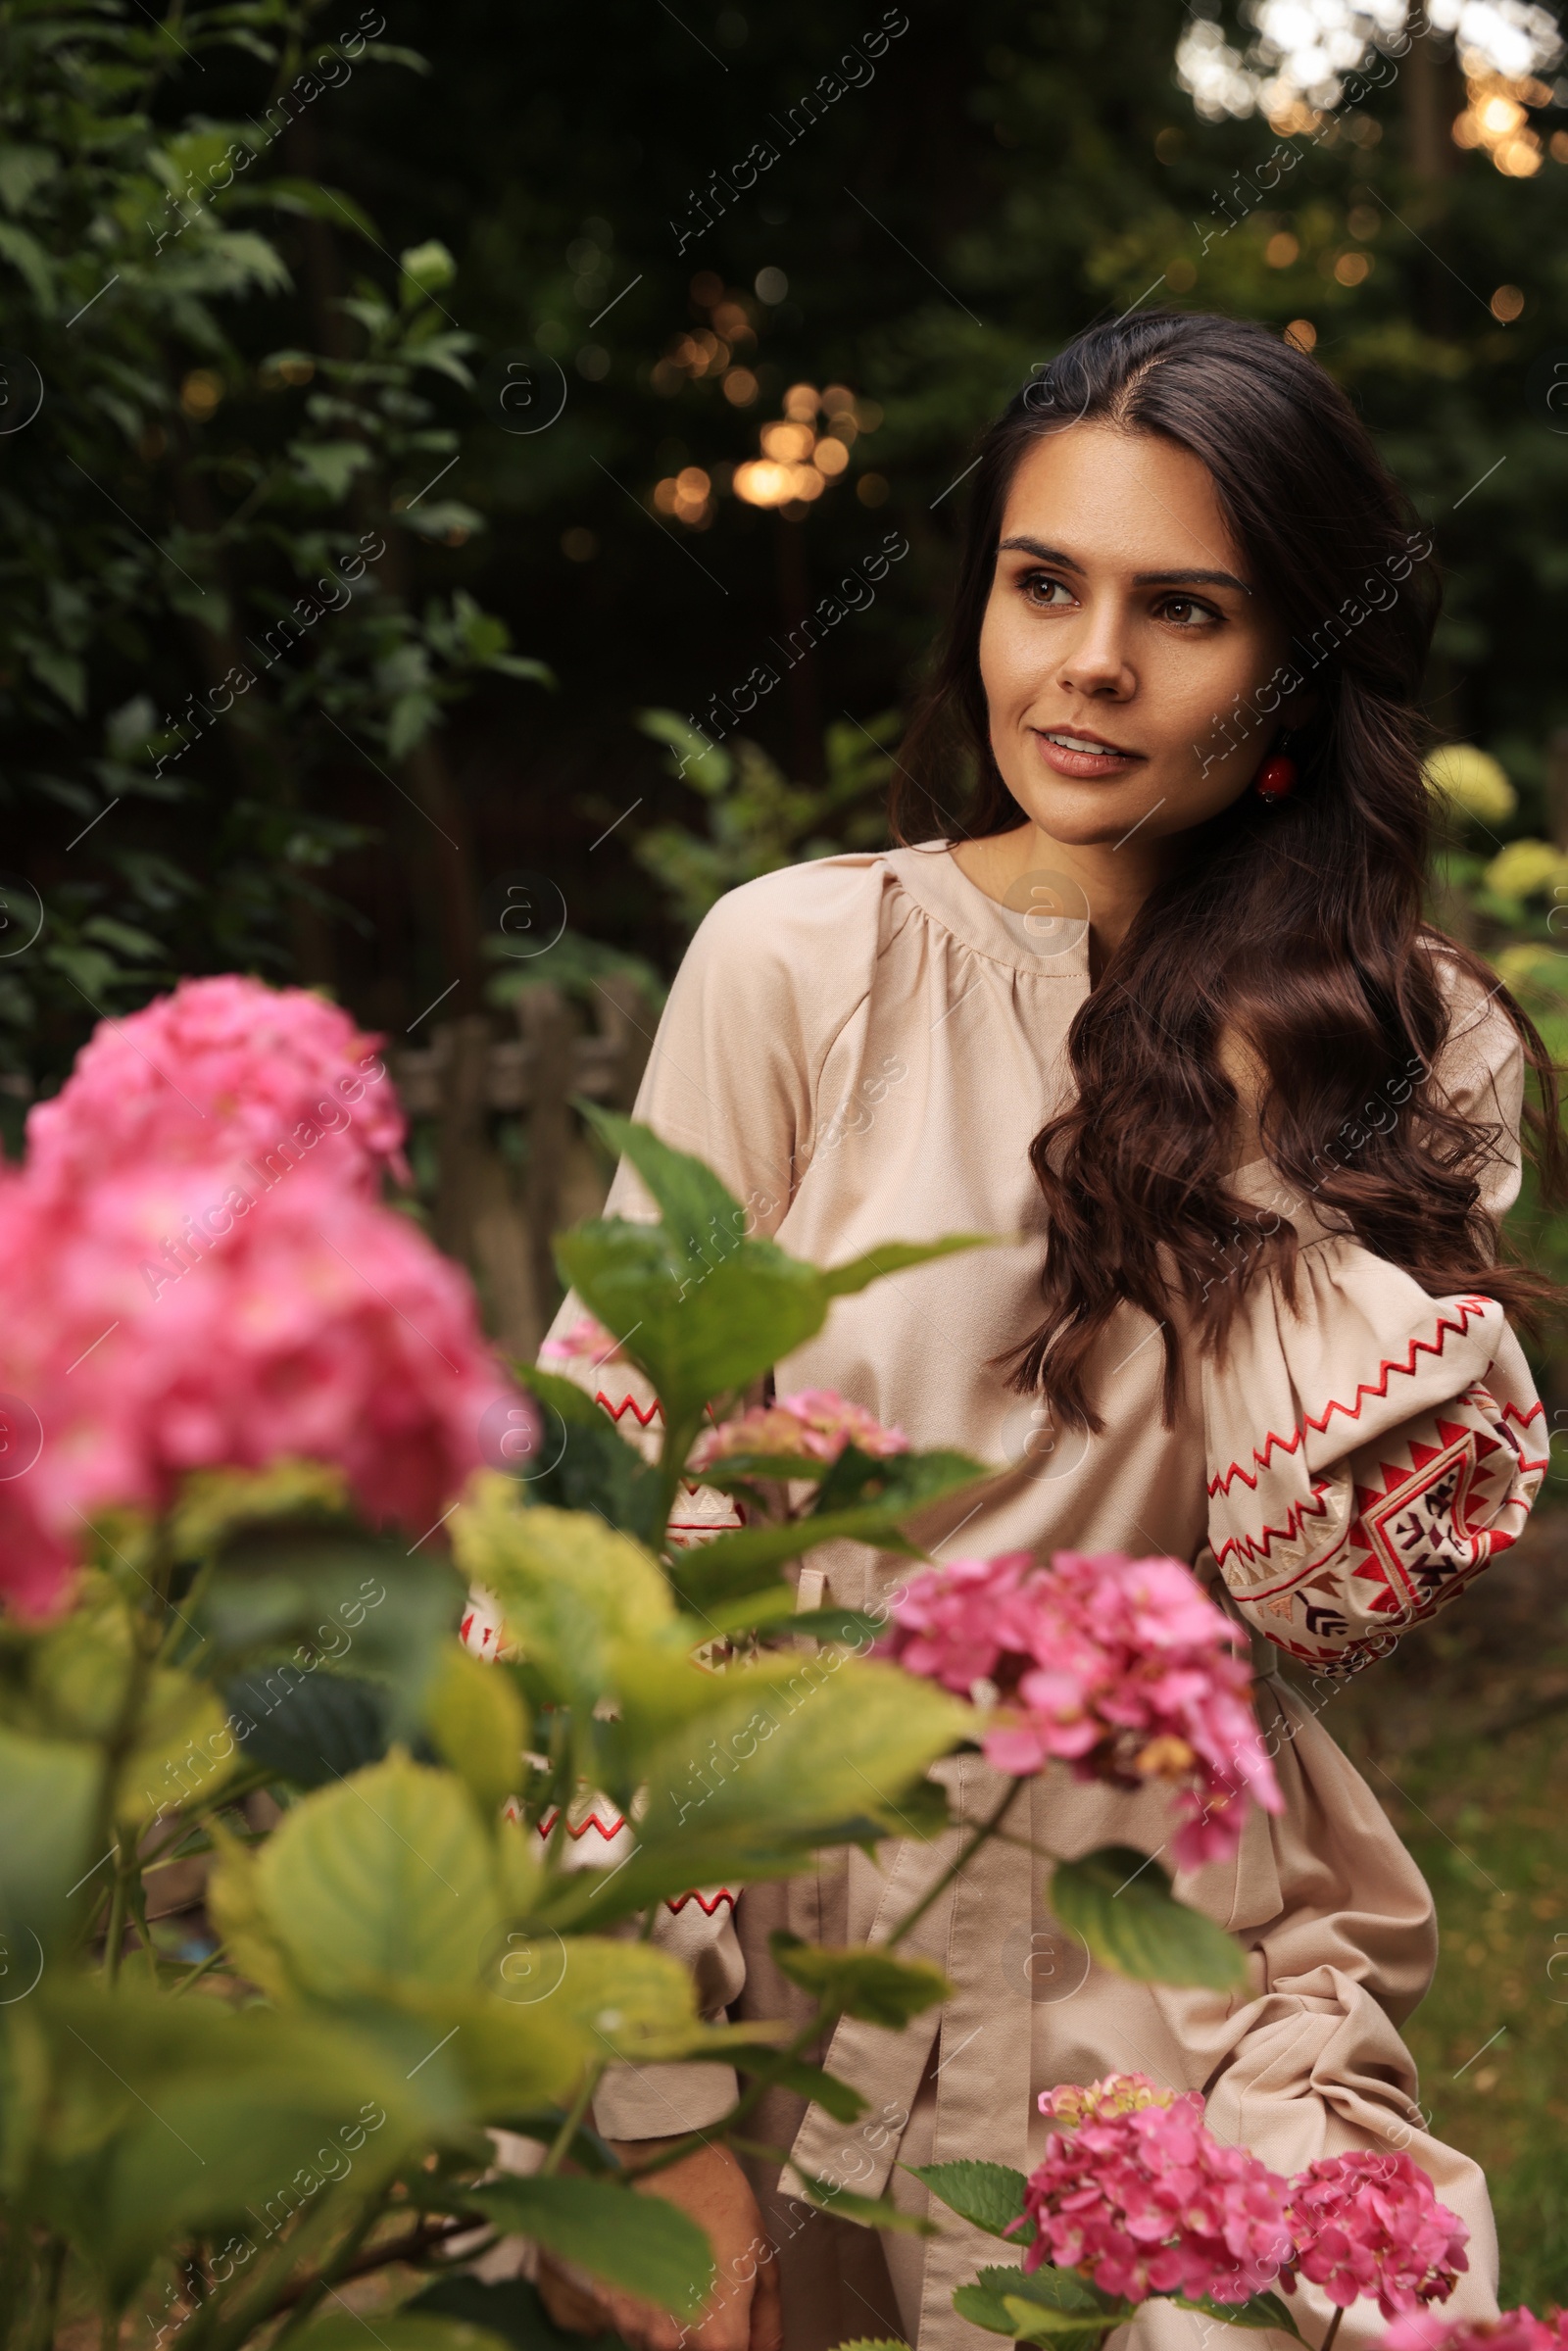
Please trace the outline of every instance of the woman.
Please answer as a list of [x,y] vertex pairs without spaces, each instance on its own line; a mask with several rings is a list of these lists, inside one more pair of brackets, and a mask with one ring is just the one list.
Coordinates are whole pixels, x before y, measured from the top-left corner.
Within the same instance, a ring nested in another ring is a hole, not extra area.
[[[953,1979],[948,2008],[897,2037],[846,2021],[825,2060],[871,2101],[853,2128],[778,2093],[756,2131],[814,2174],[923,2211],[925,2193],[900,2165],[973,2155],[1028,2167],[1041,2152],[1040,2091],[1128,2069],[1206,2093],[1211,2126],[1286,2173],[1348,2147],[1407,2146],[1470,2229],[1470,2269],[1450,2312],[1494,2311],[1495,2241],[1479,2170],[1426,2132],[1398,2025],[1426,1990],[1436,1954],[1431,1899],[1375,1800],[1316,1718],[1336,1688],[1517,1538],[1545,1467],[1542,1410],[1505,1314],[1546,1294],[1544,1281],[1496,1261],[1496,1219],[1517,1194],[1524,1061],[1542,1077],[1544,1180],[1561,1176],[1550,1068],[1534,1028],[1479,959],[1422,923],[1428,804],[1416,753],[1416,699],[1437,604],[1431,550],[1342,392],[1307,358],[1255,325],[1161,315],[1091,329],[1017,397],[983,444],[950,637],[901,776],[894,852],[826,857],[737,889],[703,923],[676,980],[637,1114],[718,1170],[763,1233],[818,1262],[958,1229],[1015,1238],[878,1283],[775,1373],[779,1391],[831,1386],[922,1445],[959,1445],[1000,1471],[925,1532],[936,1554],[1111,1549],[1191,1559],[1252,1629],[1259,1672],[1283,1650],[1306,1672],[1259,1682],[1258,1707],[1288,1804],[1278,1821],[1253,1810],[1238,1860],[1189,1875],[1178,1889],[1237,1935],[1250,1957],[1251,1998],[1136,1984],[1098,1969],[1049,1916],[1046,1872],[996,1842],[909,1938]],[[790,2202],[774,2166],[712,2147],[658,2180],[710,2227],[722,2282],[697,2341],[717,2351],[766,2351],[782,2334],[791,2351],[890,2333],[933,2351],[986,2339],[952,2313],[951,2290],[1000,2250],[944,2215],[940,2236],[872,2235]],[[831,1943],[882,1934],[947,1857],[912,1840],[790,1884],[688,1900],[658,1931],[696,1964],[710,2006],[740,2016],[799,2012],[767,1957],[767,1929],[790,1923]],[[1034,1840],[1061,1855],[1115,1841],[1154,1852],[1169,1833],[1160,1796],[1077,1785],[1059,1770],[1032,1784]],[[626,2143],[703,2127],[728,2102],[710,2068],[607,2079],[599,2125]],[[842,1544],[807,1564],[802,1604],[864,1603],[893,1585],[899,1563]],[[956,1806],[977,1818],[1001,1785],[973,1756],[946,1767]],[[651,1401],[633,1374],[577,1363],[616,1418]],[[670,2324],[619,2301],[606,2308],[633,2344],[674,2343]],[[1155,2303],[1135,2329],[1143,2346],[1213,2326]],[[699,1490],[683,1518],[695,1531],[728,1506]],[[650,1213],[623,1167],[611,1212]],[[1381,2323],[1359,2304],[1343,2333],[1365,2343]],[[1298,2307],[1319,2335],[1328,2311],[1308,2288]],[[594,2315],[550,2280],[562,2315]]]

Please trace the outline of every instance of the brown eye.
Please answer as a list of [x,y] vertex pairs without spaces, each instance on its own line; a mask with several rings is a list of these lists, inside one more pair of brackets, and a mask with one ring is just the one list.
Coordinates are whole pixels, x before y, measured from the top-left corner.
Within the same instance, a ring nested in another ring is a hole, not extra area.
[[1220,616],[1212,609],[1191,598],[1178,596],[1166,599],[1161,609],[1163,616],[1184,627],[1215,620]]

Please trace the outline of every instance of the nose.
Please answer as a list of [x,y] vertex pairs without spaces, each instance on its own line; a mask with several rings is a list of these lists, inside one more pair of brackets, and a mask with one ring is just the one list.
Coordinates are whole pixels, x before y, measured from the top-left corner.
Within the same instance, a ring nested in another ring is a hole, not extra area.
[[1113,598],[1096,599],[1086,611],[1077,639],[1067,650],[1058,672],[1059,681],[1065,689],[1101,699],[1128,700],[1136,689],[1136,676],[1127,654],[1126,635],[1127,617]]

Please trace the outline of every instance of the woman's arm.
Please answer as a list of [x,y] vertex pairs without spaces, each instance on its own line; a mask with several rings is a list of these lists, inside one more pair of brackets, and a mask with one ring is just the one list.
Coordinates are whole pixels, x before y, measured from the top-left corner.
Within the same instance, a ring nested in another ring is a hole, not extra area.
[[[1307,1202],[1280,1200],[1301,1237],[1297,1309],[1289,1308],[1276,1280],[1254,1284],[1236,1321],[1225,1362],[1203,1364],[1210,1557],[1244,1615],[1274,1643],[1320,1671],[1351,1671],[1388,1645],[1391,1636],[1447,1604],[1474,1575],[1518,1538],[1547,1465],[1544,1413],[1519,1346],[1496,1301],[1477,1293],[1433,1298],[1398,1268],[1322,1225]],[[1498,1127],[1497,1149],[1482,1174],[1482,1205],[1498,1218],[1518,1194],[1522,1055],[1510,1021],[1480,998],[1455,1011],[1452,1033],[1433,1078],[1465,1115]],[[1246,1056],[1239,1053],[1233,1074],[1246,1078]]]
[[1477,1294],[1433,1299],[1396,1268],[1338,1237],[1300,1251],[1298,1312],[1290,1313],[1272,1283],[1240,1315],[1225,1364],[1204,1366],[1209,1551],[1241,1612],[1276,1645],[1320,1671],[1351,1671],[1390,1644],[1389,1637],[1447,1605],[1471,1578],[1517,1540],[1546,1468],[1543,1413],[1519,1346],[1495,1302]]

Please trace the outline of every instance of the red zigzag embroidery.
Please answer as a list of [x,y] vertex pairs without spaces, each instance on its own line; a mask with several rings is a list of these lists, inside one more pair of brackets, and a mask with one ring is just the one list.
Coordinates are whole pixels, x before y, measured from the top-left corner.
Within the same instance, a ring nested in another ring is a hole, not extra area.
[[[1468,1296],[1458,1300],[1460,1320],[1439,1316],[1433,1341],[1409,1340],[1406,1360],[1384,1359],[1377,1382],[1359,1382],[1352,1404],[1333,1398],[1318,1416],[1310,1414],[1289,1437],[1270,1432],[1261,1449],[1252,1451],[1256,1472],[1268,1469],[1274,1448],[1295,1453],[1309,1427],[1322,1434],[1336,1411],[1354,1421],[1368,1396],[1386,1397],[1390,1373],[1414,1374],[1416,1354],[1424,1351],[1441,1357],[1445,1350],[1445,1333],[1465,1337],[1471,1320],[1480,1320],[1495,1301]],[[1210,1499],[1221,1491],[1227,1493],[1238,1476],[1255,1491],[1257,1476],[1234,1460],[1228,1469],[1209,1481],[1207,1491]]]
[[657,1397],[646,1411],[638,1405],[635,1398],[628,1393],[616,1406],[601,1390],[596,1393],[595,1400],[617,1424],[629,1408],[640,1425],[646,1428],[662,1411]]

